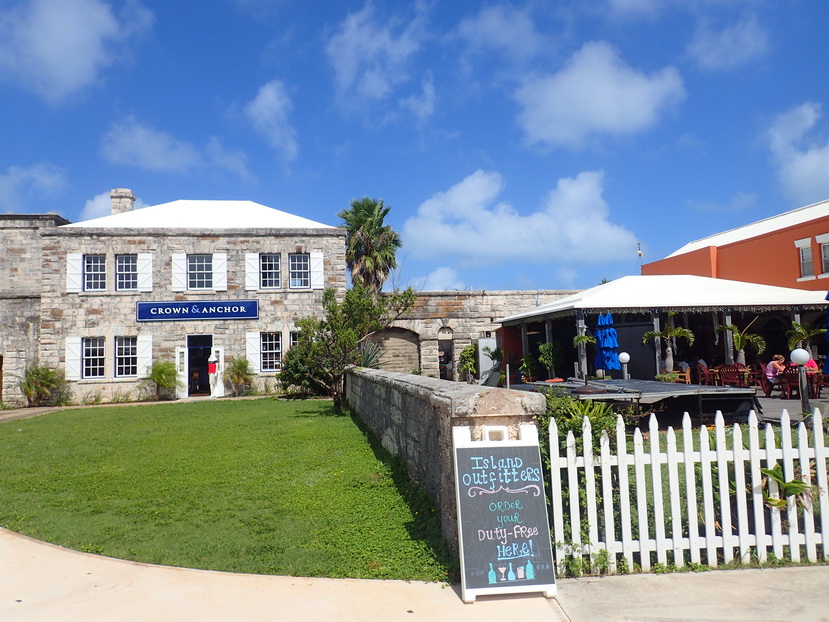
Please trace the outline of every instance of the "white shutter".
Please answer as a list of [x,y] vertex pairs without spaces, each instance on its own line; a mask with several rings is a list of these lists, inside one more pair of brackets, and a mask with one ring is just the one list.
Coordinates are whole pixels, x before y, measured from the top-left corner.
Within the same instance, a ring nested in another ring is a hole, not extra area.
[[137,340],[137,356],[138,378],[144,378],[149,377],[150,369],[152,362],[152,335],[138,335]]
[[249,362],[251,373],[260,374],[260,351],[261,347],[260,334],[259,332],[246,332],[246,356]]
[[67,271],[66,292],[82,292],[82,273],[83,255],[78,253],[67,253]]
[[227,253],[215,253],[212,255],[213,271],[213,291],[227,291]]
[[245,253],[245,288],[248,290],[258,290],[260,283],[260,262],[258,253]]
[[81,337],[67,337],[65,341],[65,376],[66,380],[80,380],[81,376]]
[[310,252],[311,289],[324,289],[324,257],[323,252]]
[[172,291],[186,291],[187,287],[187,271],[186,267],[187,263],[186,254],[182,253],[176,253],[172,255]]
[[138,290],[142,292],[151,292],[153,287],[153,275],[152,271],[153,263],[153,257],[151,253],[139,253],[137,256],[138,286]]

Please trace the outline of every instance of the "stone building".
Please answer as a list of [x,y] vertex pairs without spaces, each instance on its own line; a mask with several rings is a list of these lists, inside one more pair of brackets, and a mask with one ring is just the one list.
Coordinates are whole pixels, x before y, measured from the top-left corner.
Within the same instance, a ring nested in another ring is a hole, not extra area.
[[134,394],[152,361],[174,359],[179,377],[179,396],[209,393],[208,360],[212,354],[218,359],[219,375],[229,357],[247,357],[260,385],[276,379],[283,350],[289,347],[297,320],[319,313],[324,288],[345,291],[344,230],[246,201],[176,201],[133,211],[134,197],[130,190],[113,190],[111,216],[71,224],[57,216],[6,216],[0,233],[5,251],[0,300],[3,403],[12,404],[24,401],[17,382],[29,362],[63,369],[77,401],[99,394],[106,402],[117,395]]
[[505,315],[552,302],[572,293],[576,290],[538,290],[534,291],[449,291],[423,292],[418,294],[414,308],[390,328],[378,334],[374,340],[383,347],[382,370],[408,372],[416,371],[424,375],[452,380],[460,379],[457,372],[460,350],[473,342],[492,347],[501,345],[496,333],[501,328],[497,320]]
[[[346,289],[345,231],[248,201],[177,201],[135,210],[133,193],[126,188],[111,191],[112,215],[75,223],[56,215],[0,215],[0,242],[4,251],[0,267],[0,404],[25,405],[18,383],[27,366],[36,363],[64,371],[76,402],[136,398],[141,381],[154,360],[174,360],[179,374],[179,397],[210,393],[208,359],[215,355],[220,372],[231,358],[247,357],[261,389],[275,386],[282,356],[296,337],[295,321],[320,313],[323,290],[332,287],[342,296]],[[573,291],[543,290],[535,291],[456,291],[419,293],[413,310],[375,338],[383,346],[383,369],[458,380],[459,352],[470,342],[496,347],[497,318],[555,301]]]

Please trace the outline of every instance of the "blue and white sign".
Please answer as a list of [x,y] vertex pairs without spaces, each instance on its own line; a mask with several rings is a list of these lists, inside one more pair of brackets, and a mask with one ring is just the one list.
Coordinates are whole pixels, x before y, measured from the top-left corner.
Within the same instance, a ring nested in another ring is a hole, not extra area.
[[216,300],[214,301],[171,301],[137,302],[136,313],[136,321],[163,321],[252,319],[259,319],[259,309],[258,300]]

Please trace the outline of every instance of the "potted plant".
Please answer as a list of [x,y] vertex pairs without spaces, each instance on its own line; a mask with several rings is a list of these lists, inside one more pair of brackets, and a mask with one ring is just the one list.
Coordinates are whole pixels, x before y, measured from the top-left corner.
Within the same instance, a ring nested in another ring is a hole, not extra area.
[[672,311],[668,313],[668,318],[665,327],[658,331],[649,331],[643,334],[642,343],[646,344],[651,341],[657,342],[657,352],[661,355],[661,348],[664,344],[665,349],[664,364],[662,367],[662,373],[672,372],[674,363],[673,352],[673,343],[676,338],[683,338],[687,340],[689,346],[694,344],[694,335],[692,331],[686,328],[675,326],[673,318],[677,313]]
[[476,369],[476,348],[475,344],[469,344],[463,348],[459,356],[459,370],[465,374],[466,380],[469,384],[474,380],[474,376]]
[[519,369],[523,382],[534,382],[537,378],[536,374],[538,367],[538,362],[532,354],[528,353],[523,356]]
[[563,356],[561,345],[554,342],[547,342],[540,345],[539,350],[539,362],[548,372],[548,378],[556,378],[555,367],[560,364]]

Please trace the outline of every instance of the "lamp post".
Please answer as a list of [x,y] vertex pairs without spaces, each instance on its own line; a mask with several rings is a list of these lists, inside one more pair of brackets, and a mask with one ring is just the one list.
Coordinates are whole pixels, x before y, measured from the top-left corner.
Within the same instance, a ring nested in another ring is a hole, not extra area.
[[797,348],[791,352],[790,359],[794,364],[798,365],[798,370],[799,390],[801,401],[801,408],[802,414],[807,415],[810,411],[809,395],[805,364],[810,360],[811,356],[809,352],[802,348]]
[[618,354],[619,361],[622,365],[623,380],[629,379],[627,363],[628,365],[630,358],[630,354],[626,352],[622,352]]

